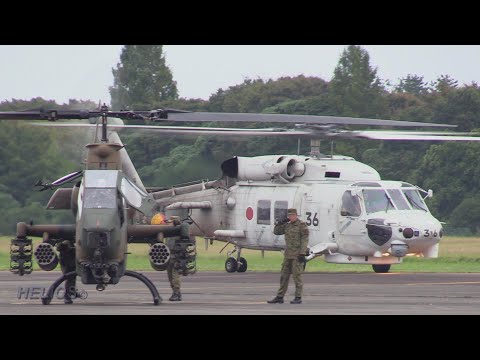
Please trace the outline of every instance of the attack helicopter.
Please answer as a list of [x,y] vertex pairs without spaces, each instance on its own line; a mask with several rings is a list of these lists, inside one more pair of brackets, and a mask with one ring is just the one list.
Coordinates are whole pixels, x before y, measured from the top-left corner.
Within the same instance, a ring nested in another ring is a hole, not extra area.
[[[128,243],[150,243],[148,254],[152,268],[159,271],[166,270],[169,262],[174,261],[174,267],[181,275],[190,275],[196,272],[195,240],[190,236],[188,224],[173,219],[168,221],[159,214],[156,203],[141,181],[117,133],[107,131],[107,117],[114,116],[118,118],[132,117],[130,112],[110,112],[105,105],[98,111],[91,112],[45,111],[13,112],[0,113],[0,119],[22,119],[55,121],[59,119],[101,119],[101,139],[95,139],[93,143],[87,144],[87,156],[84,169],[64,176],[54,182],[45,184],[39,181],[34,186],[43,191],[48,189],[55,190],[47,205],[47,209],[71,209],[75,218],[75,224],[48,225],[35,225],[22,222],[17,223],[16,237],[11,240],[11,254],[10,271],[21,276],[32,273],[32,253],[41,270],[52,271],[60,264],[63,275],[52,284],[41,300],[44,305],[50,304],[57,287],[66,280],[64,302],[70,304],[78,295],[76,288],[76,276],[80,277],[83,284],[95,284],[98,291],[103,291],[108,284],[117,284],[123,276],[133,277],[144,283],[152,293],[154,305],[158,305],[162,300],[155,285],[144,275],[127,269]],[[42,241],[34,251],[30,236],[42,237]],[[167,237],[174,240],[174,246],[170,249],[162,241]],[[59,187],[73,182],[75,186],[66,188]]]

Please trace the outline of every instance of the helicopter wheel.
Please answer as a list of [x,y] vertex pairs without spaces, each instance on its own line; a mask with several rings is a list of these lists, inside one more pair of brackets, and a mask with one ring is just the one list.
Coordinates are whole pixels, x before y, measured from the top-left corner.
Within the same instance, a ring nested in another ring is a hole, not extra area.
[[227,272],[232,273],[236,271],[237,271],[238,264],[237,260],[231,257],[230,257],[226,260],[225,264],[225,268]]
[[390,269],[391,265],[389,264],[384,264],[380,265],[372,265],[373,270],[377,273],[388,273]]
[[240,256],[238,263],[237,273],[238,272],[245,272],[247,269],[247,262],[245,258],[241,257]]

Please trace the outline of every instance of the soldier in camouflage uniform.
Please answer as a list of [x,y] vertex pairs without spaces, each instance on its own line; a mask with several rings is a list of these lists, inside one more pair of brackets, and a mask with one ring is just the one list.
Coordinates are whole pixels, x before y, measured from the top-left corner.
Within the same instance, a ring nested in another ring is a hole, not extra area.
[[[169,301],[181,301],[182,297],[180,289],[181,283],[181,277],[177,270],[175,267],[176,262],[173,254],[171,252],[171,257],[167,267],[167,272],[169,281],[173,292],[171,298],[170,296]],[[166,244],[171,251],[174,247],[175,243],[175,238],[166,238]]]
[[[181,276],[175,268],[175,257],[172,250],[174,249],[176,239],[177,238],[173,237],[162,240],[167,246],[170,250],[171,257],[168,263],[167,268],[167,272],[169,281],[173,292],[171,298],[170,296],[169,301],[181,301],[182,297],[180,289],[181,283]],[[180,224],[178,216],[171,216],[167,222],[164,217],[164,216],[158,213],[152,217],[150,223],[153,225],[171,224],[178,225]]]
[[301,304],[301,300],[303,288],[302,274],[306,261],[305,256],[307,255],[309,231],[305,222],[299,220],[296,209],[288,209],[287,214],[289,219],[277,220],[274,230],[274,235],[285,235],[285,240],[286,246],[282,266],[280,282],[280,287],[276,297],[267,303],[284,303],[283,298],[288,288],[290,274],[293,274],[294,281],[296,286],[295,297],[290,303],[293,304]]

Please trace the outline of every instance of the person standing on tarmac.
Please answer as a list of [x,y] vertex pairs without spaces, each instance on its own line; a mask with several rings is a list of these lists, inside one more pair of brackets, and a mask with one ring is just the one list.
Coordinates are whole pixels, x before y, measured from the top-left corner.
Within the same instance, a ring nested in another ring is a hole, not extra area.
[[[167,246],[170,250],[171,257],[166,269],[171,288],[172,288],[172,294],[168,301],[182,301],[181,286],[181,276],[175,267],[176,262],[173,254],[173,250],[175,245],[175,238],[165,238],[163,241]],[[152,225],[158,225],[168,223],[172,223],[176,225],[180,224],[179,217],[175,216],[171,216],[169,220],[165,221],[163,216],[160,214],[156,214],[151,221]]]
[[305,222],[298,220],[297,209],[288,209],[287,213],[288,219],[281,220],[277,220],[274,229],[274,235],[285,235],[285,240],[286,246],[284,254],[284,259],[282,265],[280,283],[280,287],[275,298],[266,302],[271,304],[284,302],[283,298],[288,288],[290,276],[292,274],[296,286],[295,293],[295,298],[289,303],[294,304],[301,304],[303,285],[302,275],[306,260],[309,236],[309,231]]

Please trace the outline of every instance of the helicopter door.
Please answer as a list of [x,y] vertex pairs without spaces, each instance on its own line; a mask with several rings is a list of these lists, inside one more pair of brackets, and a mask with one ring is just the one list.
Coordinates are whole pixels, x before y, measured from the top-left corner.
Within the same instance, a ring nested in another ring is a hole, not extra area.
[[352,242],[354,244],[361,240],[367,232],[365,220],[361,218],[362,212],[360,203],[360,199],[357,194],[352,194],[351,189],[344,192],[342,197],[338,217],[338,237],[348,237]]
[[253,220],[255,221],[250,222],[251,229],[249,241],[255,246],[271,246],[271,225],[274,224],[275,220],[272,216],[272,208],[274,204],[273,197],[275,187],[262,187],[260,188],[256,187],[254,192],[256,200],[255,207],[256,205],[256,215]]

